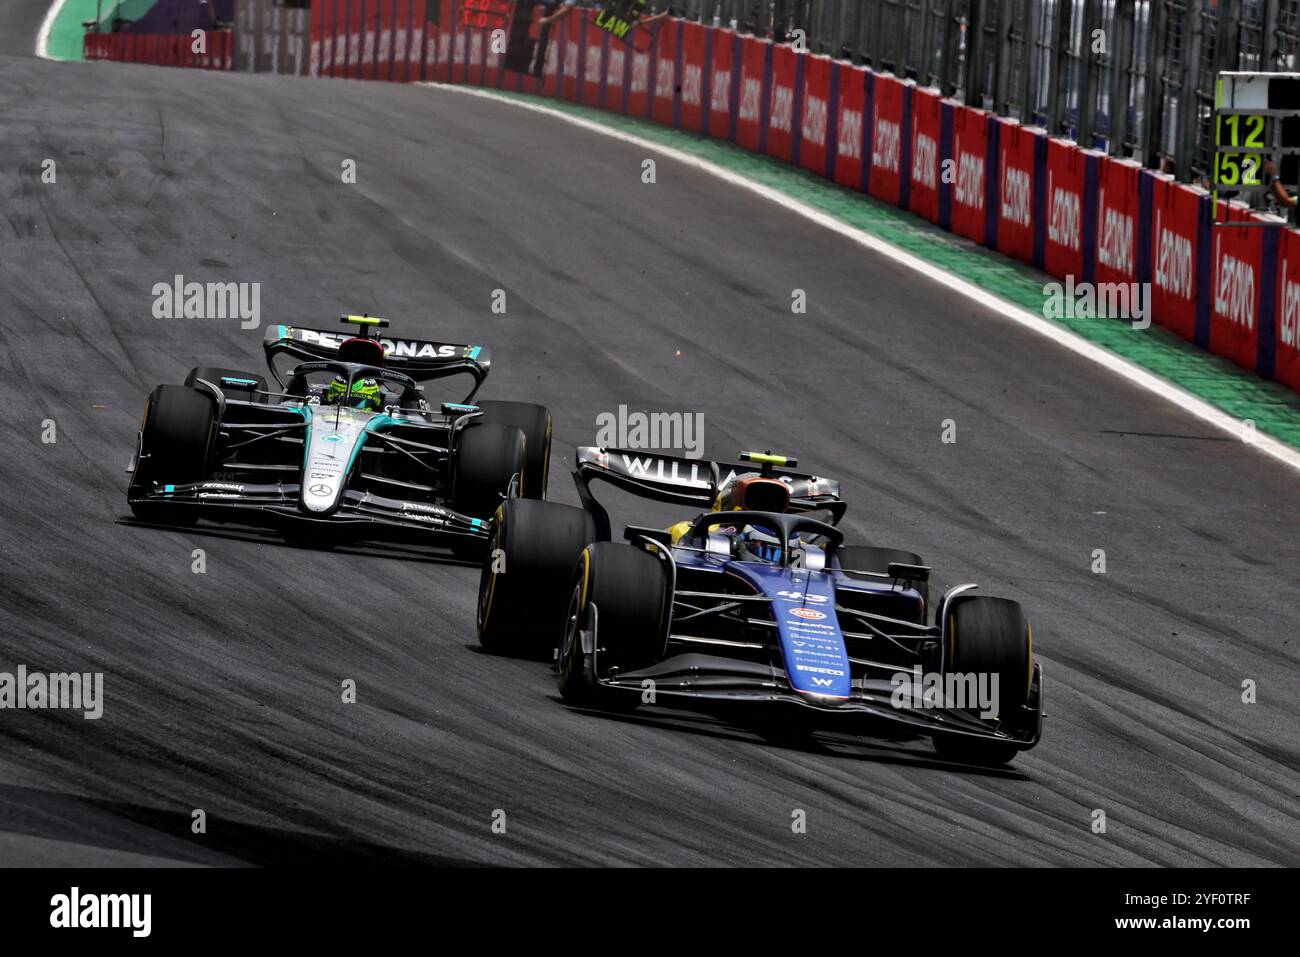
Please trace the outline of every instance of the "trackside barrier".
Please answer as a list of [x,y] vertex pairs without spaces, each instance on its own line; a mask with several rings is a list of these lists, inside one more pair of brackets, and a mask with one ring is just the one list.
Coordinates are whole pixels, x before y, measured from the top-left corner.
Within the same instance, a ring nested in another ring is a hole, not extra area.
[[[1153,322],[1204,348],[1208,347],[1209,323],[1209,282],[1210,260],[1209,196],[1204,191],[1178,185],[1170,178],[1147,170],[1142,172],[1143,198],[1141,216],[1151,222],[1150,270]],[[1198,262],[1198,249],[1206,251],[1205,262]]]
[[940,223],[940,144],[943,136],[945,109],[944,103],[936,91],[913,87],[911,91],[912,100],[910,129],[908,133],[910,144],[909,196],[908,209],[934,223]]
[[1277,296],[1274,329],[1275,354],[1273,376],[1280,382],[1300,392],[1300,232],[1285,230],[1279,234]]
[[990,154],[989,143],[990,114],[954,103],[951,105],[952,117],[952,129],[951,164],[948,168],[952,184],[951,221],[948,228],[978,243],[988,243],[990,238],[989,217],[990,202],[988,192],[990,184],[996,185],[996,178],[989,180],[986,157]]
[[[1209,350],[1247,368],[1271,374],[1273,359],[1271,322],[1274,310],[1269,292],[1276,286],[1276,230],[1218,225],[1212,231],[1213,253],[1213,280],[1211,288]],[[1220,205],[1220,222],[1234,223],[1247,222],[1252,218],[1246,209],[1235,203]],[[1265,271],[1266,245],[1270,246],[1275,268]],[[1266,323],[1269,327],[1267,336],[1260,334]],[[1270,347],[1266,350],[1261,347],[1267,339]]]
[[891,76],[871,73],[868,78],[868,91],[870,103],[870,121],[868,133],[867,172],[866,176],[870,195],[887,202],[906,206],[902,188],[905,180],[910,184],[910,168],[905,173],[904,144],[904,104],[909,101],[908,84]]
[[[1151,321],[1246,368],[1300,391],[1300,231],[1231,225],[1262,218],[1237,205],[1220,204],[1220,225],[1211,225],[1211,202],[1205,191],[950,100],[912,82],[731,31],[671,18],[632,30],[624,41],[597,26],[595,10],[573,10],[544,29],[541,9],[497,34],[479,24],[482,4],[467,9],[459,0],[312,0],[309,59],[311,75],[389,81],[470,84],[563,99],[700,133],[791,163],[850,189],[900,207],[961,236],[1076,283],[1151,283]],[[85,58],[231,70],[231,34],[210,33],[207,56],[191,55],[181,37],[91,34],[85,38]]]
[[739,78],[740,85],[735,126],[735,142],[744,148],[755,151],[765,151],[771,82],[773,44],[768,40],[745,35],[741,40],[741,60]]
[[833,66],[834,82],[833,97],[835,101],[832,110],[835,121],[832,156],[833,179],[840,185],[860,191],[865,189],[865,156],[871,142],[867,111],[867,91],[870,74],[867,69],[837,62]]
[[1044,208],[1041,198],[1035,197],[1035,183],[1043,180],[1038,171],[1040,162],[1045,163],[1047,141],[1042,131],[1024,127],[1013,121],[995,117],[992,121],[995,130],[996,146],[991,152],[996,161],[996,168],[990,172],[996,179],[996,248],[1004,254],[1042,267],[1042,243],[1037,240],[1042,217],[1035,212]]
[[233,45],[231,30],[206,32],[206,52],[199,54],[193,52],[191,35],[114,33],[105,34],[87,33],[83,41],[83,55],[86,60],[102,60],[229,71],[233,69]]

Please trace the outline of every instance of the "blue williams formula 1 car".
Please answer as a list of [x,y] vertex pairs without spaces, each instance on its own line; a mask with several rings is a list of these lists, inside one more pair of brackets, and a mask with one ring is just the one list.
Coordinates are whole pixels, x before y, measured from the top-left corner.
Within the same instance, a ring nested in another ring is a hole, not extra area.
[[[1043,712],[1043,670],[1033,657],[1031,628],[1016,601],[970,594],[975,585],[953,587],[930,609],[928,568],[911,552],[846,544],[837,524],[846,510],[836,481],[790,470],[797,462],[767,453],[741,453],[742,466],[588,446],[578,449],[574,474],[583,507],[519,500],[504,501],[494,517],[490,560],[483,566],[478,607],[479,642],[489,651],[554,658],[562,697],[573,704],[619,710],[651,703],[704,711],[745,712],[762,727],[880,731],[892,737],[930,736],[941,757],[998,766],[1039,742]],[[666,530],[628,525],[622,542],[613,542],[608,513],[590,492],[597,479],[647,498],[708,509]]]
[[[132,465],[128,501],[137,518],[188,525],[200,519],[279,527],[287,539],[310,545],[330,545],[341,540],[402,541],[446,547],[459,556],[480,558],[489,538],[489,520],[504,498],[545,498],[552,429],[551,415],[543,406],[515,402],[473,401],[491,366],[487,349],[478,346],[378,337],[388,321],[364,315],[342,318],[359,329],[357,336],[282,325],[269,327],[264,344],[268,366],[280,389],[270,391],[262,375],[210,367],[193,368],[182,385],[160,385],[149,395]],[[474,386],[459,402],[429,403],[421,383],[457,375],[470,375]]]

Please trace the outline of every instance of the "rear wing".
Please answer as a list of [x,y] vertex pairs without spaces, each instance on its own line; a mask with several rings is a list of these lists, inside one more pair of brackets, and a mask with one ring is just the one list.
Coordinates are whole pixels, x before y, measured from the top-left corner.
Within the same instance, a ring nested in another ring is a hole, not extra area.
[[[713,509],[719,496],[737,477],[759,474],[759,470],[742,463],[726,463],[668,455],[656,452],[612,448],[580,447],[576,450],[574,477],[582,500],[603,527],[603,538],[609,538],[608,515],[591,494],[588,484],[593,480],[602,480],[641,497],[661,502]],[[838,523],[848,507],[839,498],[839,481],[787,469],[771,468],[767,473],[790,486],[790,512],[802,512],[824,509],[830,512],[833,524]]]
[[[465,373],[474,377],[476,392],[488,375],[491,360],[489,350],[482,346],[388,337],[378,339],[384,349],[386,365],[419,381]],[[337,358],[340,344],[351,337],[353,333],[283,325],[272,325],[267,328],[264,344],[268,364],[278,383],[284,384],[273,360],[278,356],[285,355],[304,361]]]

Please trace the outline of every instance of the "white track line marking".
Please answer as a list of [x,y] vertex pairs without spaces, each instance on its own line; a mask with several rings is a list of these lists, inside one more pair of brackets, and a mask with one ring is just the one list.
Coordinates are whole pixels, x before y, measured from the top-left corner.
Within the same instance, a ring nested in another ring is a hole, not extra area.
[[[1242,441],[1246,431],[1243,422],[1204,400],[1055,323],[1011,303],[943,269],[780,192],[692,154],[555,109],[501,95],[489,90],[441,83],[419,84],[484,98],[554,117],[565,122],[660,154],[714,176],[734,186],[745,189],[896,262],[1045,337],[1080,356],[1099,365]],[[1300,450],[1257,431],[1250,445],[1300,473]]]
[[34,51],[36,56],[45,59],[52,59],[48,51],[49,36],[56,19],[68,0],[54,0],[46,14],[38,33]]

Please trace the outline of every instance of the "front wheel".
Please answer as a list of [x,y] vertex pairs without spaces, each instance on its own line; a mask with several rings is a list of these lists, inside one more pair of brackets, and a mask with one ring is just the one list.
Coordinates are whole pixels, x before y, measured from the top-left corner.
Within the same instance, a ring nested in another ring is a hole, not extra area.
[[[214,399],[205,392],[186,386],[160,385],[149,395],[141,428],[140,456],[129,494],[133,496],[161,485],[179,485],[201,481],[209,471],[217,430],[217,413]],[[145,521],[192,525],[197,518],[197,510],[153,501],[131,501],[130,506],[135,516]]]
[[[946,674],[974,675],[977,683],[984,680],[991,688],[996,677],[996,728],[1017,737],[1028,736],[1036,719],[1035,708],[1031,707],[1034,676],[1031,627],[1019,603],[1008,599],[982,596],[957,598],[947,610],[945,669]],[[937,734],[933,739],[937,754],[948,759],[988,766],[1008,764],[1022,749],[1005,742],[961,735]]]
[[[668,575],[661,561],[646,551],[623,543],[597,542],[585,548],[575,570],[563,640],[557,662],[559,689],[563,698],[574,705],[635,708],[639,702],[638,691],[612,689],[600,684],[598,679],[643,668],[662,658],[666,639],[664,632],[671,601]],[[594,633],[588,636],[589,651],[584,648],[583,633],[594,624]]]

